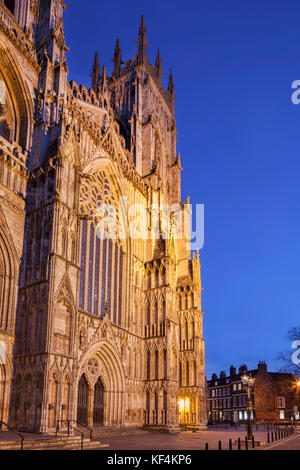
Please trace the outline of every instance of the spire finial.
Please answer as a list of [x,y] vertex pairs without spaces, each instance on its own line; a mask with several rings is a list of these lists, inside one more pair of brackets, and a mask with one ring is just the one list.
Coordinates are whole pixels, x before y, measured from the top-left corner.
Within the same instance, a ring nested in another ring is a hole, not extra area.
[[114,56],[112,60],[114,63],[114,67],[113,74],[115,78],[119,76],[121,72],[121,64],[123,63],[121,57],[121,53],[120,42],[119,37],[116,42],[115,50],[114,52]]
[[144,18],[144,15],[142,15],[141,20],[141,22],[139,30],[139,36],[137,41],[138,45],[138,62],[140,63],[148,60],[147,57],[147,46],[149,45],[147,41],[146,34],[146,30]]
[[104,93],[106,91],[107,87],[107,75],[106,68],[107,67],[103,66],[102,71],[102,78],[101,83],[102,93]]
[[93,67],[92,72],[90,75],[90,76],[92,79],[92,88],[95,93],[97,93],[100,79],[100,69],[99,56],[97,51],[96,51],[94,59]]
[[175,102],[175,90],[173,78],[172,70],[170,67],[170,72],[168,86],[168,92],[170,103],[171,101],[172,108],[174,108]]
[[161,79],[163,73],[162,68],[162,63],[160,54],[160,50],[158,49],[156,58],[155,65],[156,76],[160,79]]

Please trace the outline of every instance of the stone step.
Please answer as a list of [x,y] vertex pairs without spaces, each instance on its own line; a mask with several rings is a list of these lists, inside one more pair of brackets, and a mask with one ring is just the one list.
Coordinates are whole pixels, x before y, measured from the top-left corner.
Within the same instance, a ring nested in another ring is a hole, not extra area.
[[[71,436],[69,437],[64,437],[48,438],[40,439],[24,440],[23,447],[24,450],[38,450],[60,448],[81,448],[81,436]],[[4,441],[0,442],[0,450],[19,450],[21,445],[21,440],[15,441]],[[84,447],[85,449],[89,446],[93,447],[97,445],[98,447],[106,446],[97,441],[90,441],[90,439],[85,437],[83,441]]]

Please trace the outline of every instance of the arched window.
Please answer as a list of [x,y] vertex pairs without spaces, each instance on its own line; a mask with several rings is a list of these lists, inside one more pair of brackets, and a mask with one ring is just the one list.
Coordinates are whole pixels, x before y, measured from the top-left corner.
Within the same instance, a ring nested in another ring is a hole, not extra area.
[[90,173],[89,178],[82,182],[80,199],[81,211],[83,218],[82,224],[81,251],[80,260],[81,268],[79,302],[79,308],[101,318],[107,313],[113,322],[120,325],[122,320],[123,300],[123,288],[127,285],[124,281],[125,254],[118,236],[118,229],[114,232],[104,232],[101,223],[101,217],[98,213],[98,209],[107,205],[115,207],[117,221],[115,227],[119,227],[117,207],[110,189],[109,180],[104,171]]
[[166,302],[167,301],[163,300],[162,305],[162,313],[163,321],[165,321],[166,317]]
[[187,360],[186,367],[186,386],[189,386],[190,378],[190,374],[189,363]]
[[65,228],[63,227],[61,230],[61,254],[64,258],[66,254],[67,240],[67,236]]
[[146,324],[149,325],[151,324],[151,307],[149,301],[148,301],[146,305]]
[[4,137],[7,141],[10,141],[10,127],[9,118],[4,105],[2,104],[0,104],[0,136]]
[[149,351],[147,351],[147,379],[150,380],[151,372],[151,352]]
[[159,306],[157,301],[155,301],[154,319],[154,323],[156,324],[158,323],[159,311]]
[[71,239],[71,262],[74,263],[76,262],[76,241],[75,236],[76,235],[72,234]]
[[13,313],[12,304],[14,295],[13,292],[14,287],[13,286],[14,281],[13,262],[12,255],[7,245],[4,237],[2,237],[0,232],[0,329],[10,331],[12,327]]
[[85,277],[86,256],[87,236],[87,224],[86,220],[82,220],[82,227],[81,248],[81,269],[80,276],[79,297],[79,307],[80,309],[84,309],[84,299]]
[[159,352],[157,349],[155,352],[155,379],[158,380],[159,378]]

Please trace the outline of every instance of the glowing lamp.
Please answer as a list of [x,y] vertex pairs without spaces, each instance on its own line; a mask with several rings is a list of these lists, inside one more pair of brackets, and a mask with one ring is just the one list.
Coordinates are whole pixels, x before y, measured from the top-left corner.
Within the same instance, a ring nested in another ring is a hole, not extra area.
[[179,400],[178,405],[179,405],[179,409],[181,412],[184,411],[184,399],[180,399],[182,400]]

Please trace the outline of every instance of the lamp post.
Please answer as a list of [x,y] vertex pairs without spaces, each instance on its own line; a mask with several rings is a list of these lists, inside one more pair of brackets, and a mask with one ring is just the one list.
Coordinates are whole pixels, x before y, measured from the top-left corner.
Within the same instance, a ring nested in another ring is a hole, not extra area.
[[249,376],[245,374],[241,376],[242,383],[243,383],[247,390],[247,408],[246,406],[247,412],[247,438],[248,440],[252,440],[253,436],[252,431],[252,423],[251,416],[252,412],[251,391],[254,385],[254,383],[255,379],[249,373]]

